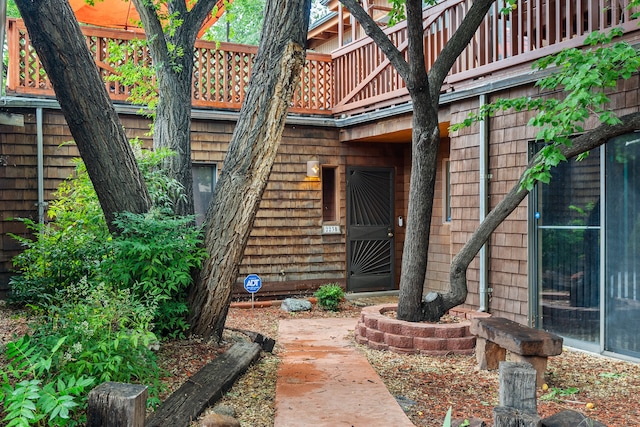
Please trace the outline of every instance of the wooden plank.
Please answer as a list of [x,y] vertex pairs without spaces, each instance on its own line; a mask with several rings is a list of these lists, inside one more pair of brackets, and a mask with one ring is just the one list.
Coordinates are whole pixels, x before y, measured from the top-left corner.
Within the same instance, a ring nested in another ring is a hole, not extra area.
[[536,385],[536,371],[533,366],[527,363],[509,362],[501,362],[499,366],[499,406],[512,408],[522,412],[537,414]]
[[15,114],[4,112],[0,112],[0,125],[6,125],[13,126],[24,127],[24,116],[21,114]]
[[186,427],[206,409],[221,397],[224,391],[228,390],[239,376],[244,373],[250,364],[257,359],[261,349],[260,344],[245,342],[240,342],[235,344],[226,352],[220,355],[188,380],[164,402],[160,406],[146,421],[145,426],[150,427],[159,426]]
[[480,318],[472,319],[470,327],[470,332],[475,335],[495,343],[509,351],[525,356],[549,356],[561,354],[563,339],[556,335],[545,331],[534,329],[504,318],[496,317]]

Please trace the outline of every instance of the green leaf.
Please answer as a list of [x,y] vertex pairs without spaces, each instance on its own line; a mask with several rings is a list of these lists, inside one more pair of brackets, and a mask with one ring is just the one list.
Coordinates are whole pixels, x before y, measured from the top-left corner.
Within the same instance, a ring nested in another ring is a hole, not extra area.
[[451,427],[452,409],[450,406],[445,416],[443,423],[443,427]]

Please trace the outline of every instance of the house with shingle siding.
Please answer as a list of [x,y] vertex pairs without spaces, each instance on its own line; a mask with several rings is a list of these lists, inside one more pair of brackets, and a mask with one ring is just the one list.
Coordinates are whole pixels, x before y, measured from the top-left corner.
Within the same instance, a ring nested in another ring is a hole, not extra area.
[[[337,0],[326,1],[332,12],[309,31],[310,55],[283,134],[282,143],[245,254],[235,292],[237,299],[245,296],[241,278],[258,273],[264,282],[258,299],[306,293],[325,283],[341,283],[350,293],[398,289],[402,249],[405,236],[411,154],[411,105],[403,82]],[[640,359],[640,336],[631,328],[640,321],[640,137],[634,133],[609,142],[582,162],[569,161],[557,167],[550,185],[539,185],[494,233],[469,268],[467,307],[561,334],[570,346]],[[623,27],[627,41],[638,44],[640,32],[624,1],[595,0],[574,2],[522,0],[513,13],[503,17],[495,6],[447,79],[441,95],[441,143],[425,290],[447,290],[450,260],[468,240],[485,214],[516,184],[536,146],[536,129],[527,126],[532,112],[501,112],[482,123],[451,133],[448,125],[459,122],[481,105],[502,97],[551,97],[534,86],[538,76],[531,72],[531,62],[566,47],[579,47],[590,30]],[[46,76],[33,71],[40,67],[20,21],[9,21],[7,38],[10,52],[7,86],[0,127],[0,284],[6,291],[11,271],[11,258],[21,249],[7,233],[26,234],[24,227],[12,218],[21,217],[48,220],[42,212],[58,184],[72,173],[71,158],[79,156],[73,145],[60,145],[71,138]],[[202,214],[224,166],[224,157],[237,117],[239,93],[227,93],[219,99],[212,95],[233,89],[231,85],[210,89],[195,86],[192,132],[195,204]],[[447,0],[424,10],[426,61],[433,61],[471,1]],[[145,140],[149,122],[126,102],[126,89],[106,83],[129,136]],[[611,106],[618,115],[638,111],[640,103],[638,73],[611,91]],[[255,47],[197,42],[198,59],[216,51],[219,57],[250,59]],[[128,38],[125,32],[82,27],[91,43]],[[385,0],[364,1],[373,18],[385,26]],[[217,80],[246,83],[248,77],[231,64]],[[403,49],[404,23],[384,30]],[[220,69],[196,60],[196,71],[202,75]],[[308,176],[307,169],[318,166],[318,176]],[[38,161],[38,145],[44,154]]]

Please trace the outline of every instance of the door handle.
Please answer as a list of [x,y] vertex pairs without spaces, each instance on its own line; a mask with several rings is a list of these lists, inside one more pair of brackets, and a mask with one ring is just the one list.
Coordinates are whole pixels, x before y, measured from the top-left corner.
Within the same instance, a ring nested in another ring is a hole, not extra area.
[[395,235],[391,232],[388,232],[388,237],[391,238]]

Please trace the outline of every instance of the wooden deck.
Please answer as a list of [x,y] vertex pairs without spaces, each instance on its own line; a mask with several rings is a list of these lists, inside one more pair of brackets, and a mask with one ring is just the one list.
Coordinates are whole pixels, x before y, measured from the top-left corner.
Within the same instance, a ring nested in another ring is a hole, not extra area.
[[[504,2],[497,0],[471,42],[455,64],[445,84],[446,89],[476,79],[483,78],[556,52],[564,48],[581,46],[586,36],[593,31],[621,27],[628,34],[640,32],[637,19],[632,18],[633,10],[626,9],[630,0],[519,0],[516,9],[505,15],[499,12]],[[402,80],[376,45],[368,38],[361,38],[335,51],[331,55],[308,52],[305,68],[292,104],[291,113],[314,115],[350,115],[409,101],[408,93]],[[196,44],[192,94],[194,107],[214,109],[240,110],[257,47],[199,40]],[[21,20],[10,19],[8,23],[7,40],[9,51],[7,95],[54,97],[53,89],[37,57]],[[455,32],[473,0],[447,0],[423,11],[426,66],[432,65],[451,34]],[[106,79],[116,72],[114,63],[107,61],[110,43],[123,44],[136,37],[141,37],[139,32],[86,27],[81,28],[100,71],[105,80],[105,85],[113,101],[126,102],[132,88]],[[384,30],[403,53],[407,47],[406,22]],[[123,60],[150,65],[151,59],[146,50],[138,50]]]

